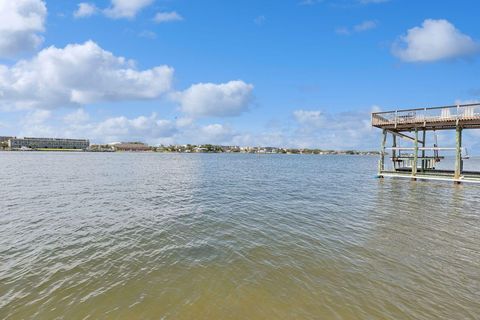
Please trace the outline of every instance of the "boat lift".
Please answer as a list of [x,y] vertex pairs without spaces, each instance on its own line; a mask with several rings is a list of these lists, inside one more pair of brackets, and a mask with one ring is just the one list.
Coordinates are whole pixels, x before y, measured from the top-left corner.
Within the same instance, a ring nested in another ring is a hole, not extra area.
[[[455,181],[455,183],[468,182],[480,183],[480,172],[474,171],[464,171],[464,161],[470,158],[467,149],[462,146],[462,131],[468,129],[480,129],[480,104],[468,104],[462,105],[415,109],[409,109],[372,113],[372,126],[382,129],[383,133],[378,173],[378,177],[399,177],[415,179]],[[439,147],[437,136],[438,130],[454,130],[456,137],[456,147]],[[455,156],[455,170],[438,169],[438,163],[446,158],[439,153],[454,152]],[[391,153],[392,169],[386,169],[386,161],[387,150]],[[427,146],[427,132],[433,132],[434,136],[433,146]],[[411,147],[401,147],[398,139],[407,140],[414,145]],[[387,148],[387,138],[390,134],[392,138],[392,146]]]

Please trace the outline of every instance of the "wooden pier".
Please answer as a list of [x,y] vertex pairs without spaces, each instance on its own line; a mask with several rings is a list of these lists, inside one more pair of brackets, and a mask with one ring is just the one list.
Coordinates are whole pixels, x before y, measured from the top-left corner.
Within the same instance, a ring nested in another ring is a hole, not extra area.
[[[427,108],[409,109],[372,113],[372,126],[383,130],[381,146],[381,157],[379,162],[378,177],[397,177],[415,179],[451,181],[457,183],[467,182],[480,183],[480,172],[463,170],[463,164],[468,155],[463,154],[462,137],[463,131],[469,129],[480,129],[480,104],[465,104],[461,105]],[[427,132],[431,132],[435,135],[439,130],[450,130],[455,132],[457,144],[453,147],[439,147],[435,139],[432,146],[427,147]],[[439,154],[443,152],[455,152],[455,166],[451,170],[437,169],[438,164],[445,158]],[[408,141],[411,145],[407,147],[399,147],[399,139]],[[386,167],[386,155],[390,155],[391,163],[391,169]],[[392,138],[392,146],[387,148],[387,141],[390,134]]]

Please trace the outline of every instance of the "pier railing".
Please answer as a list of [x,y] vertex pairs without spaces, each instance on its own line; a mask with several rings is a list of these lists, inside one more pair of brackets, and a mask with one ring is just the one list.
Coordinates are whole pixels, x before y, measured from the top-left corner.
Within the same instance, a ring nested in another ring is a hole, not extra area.
[[480,121],[480,103],[474,104],[467,104],[451,106],[424,108],[395,110],[395,111],[378,112],[372,113],[372,126],[378,127],[391,126],[396,127],[402,125],[423,125],[439,123],[454,123],[457,121]]

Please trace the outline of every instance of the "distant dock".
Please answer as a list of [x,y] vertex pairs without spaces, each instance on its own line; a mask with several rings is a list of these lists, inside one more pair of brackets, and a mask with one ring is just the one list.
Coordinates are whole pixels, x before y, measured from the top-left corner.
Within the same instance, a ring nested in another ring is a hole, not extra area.
[[[456,183],[468,182],[475,183],[480,183],[480,172],[474,171],[464,171],[464,161],[469,157],[462,145],[462,136],[463,130],[472,129],[480,129],[480,104],[465,104],[461,105],[399,110],[372,113],[372,126],[383,130],[378,171],[378,177],[394,177],[429,180],[452,181]],[[436,131],[449,130],[456,132],[456,145],[452,147],[439,147],[436,137]],[[440,154],[444,152],[455,152],[455,167],[450,170],[437,169],[438,164],[445,158]],[[434,140],[427,147],[427,132],[433,133]],[[387,150],[390,151],[391,166],[387,168],[386,158]],[[400,139],[407,141],[408,147],[400,147]],[[388,135],[392,136],[391,146],[387,146]]]

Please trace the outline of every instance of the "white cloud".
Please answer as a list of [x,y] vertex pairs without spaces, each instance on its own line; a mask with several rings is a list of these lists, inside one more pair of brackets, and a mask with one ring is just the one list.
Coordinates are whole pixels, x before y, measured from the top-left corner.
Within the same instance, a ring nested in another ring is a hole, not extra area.
[[152,4],[154,0],[111,0],[111,6],[104,10],[105,14],[109,17],[114,18],[133,18],[143,9],[148,6]]
[[298,4],[303,5],[312,5],[323,2],[323,0],[302,0],[298,2],[300,3]]
[[266,17],[263,15],[259,15],[261,16],[257,16],[254,20],[254,23],[259,26],[260,26],[264,25],[266,21]]
[[82,108],[63,117],[63,122],[55,121],[55,111],[44,110],[26,111],[17,132],[10,133],[19,135],[36,136],[82,138],[88,138],[94,143],[107,143],[117,141],[143,141],[152,145],[167,144],[203,144],[208,143],[225,145],[290,147],[297,148],[348,149],[377,149],[379,131],[371,130],[369,112],[348,112],[333,114],[327,114],[319,110],[297,110],[293,113],[294,125],[274,128],[267,128],[262,132],[241,132],[236,130],[228,124],[217,123],[202,125],[198,125],[190,118],[181,118],[177,120],[171,120],[161,119],[154,113],[149,116],[139,116],[132,118],[124,116],[117,116],[94,121]]
[[84,123],[89,120],[89,115],[85,110],[80,108],[73,112],[66,115],[63,119],[65,123],[70,124],[79,124]]
[[196,143],[203,143],[224,144],[228,144],[231,140],[233,136],[233,132],[231,128],[221,124],[212,124],[201,127],[199,131],[200,134],[197,136],[201,139]]
[[350,35],[351,33],[350,29],[347,27],[339,27],[335,29],[335,32],[340,35]]
[[0,101],[0,108],[7,109],[26,109],[30,108],[51,109],[66,106],[75,106],[105,101],[118,101],[148,99],[156,99],[171,89],[173,74],[174,70],[167,66],[160,66],[141,71],[136,70],[133,62],[122,57],[116,57],[111,53],[104,50],[91,40],[83,44],[75,44],[69,45],[62,49],[51,47],[43,50],[30,60],[23,60],[10,67],[0,65],[0,93],[2,97]]
[[31,136],[42,136],[76,138],[86,138],[95,143],[106,143],[116,141],[142,141],[154,144],[160,139],[172,139],[177,132],[177,127],[174,121],[161,119],[154,113],[149,116],[140,116],[133,118],[128,118],[124,116],[111,117],[100,121],[92,122],[87,121],[91,118],[82,108],[62,118],[64,123],[51,121],[48,124],[46,121],[52,118],[52,111],[46,110],[28,111],[21,122],[21,127],[19,128],[20,136],[24,135]]
[[174,123],[168,120],[159,119],[155,113],[148,117],[144,116],[140,116],[136,118],[130,119],[124,116],[109,118],[99,123],[90,125],[91,135],[96,139],[106,142],[127,140],[132,141],[152,141],[159,138],[166,137],[171,137],[177,130]]
[[377,22],[373,20],[367,20],[355,25],[351,28],[345,27],[340,27],[335,30],[336,33],[342,35],[349,35],[353,33],[358,33],[363,32],[374,29],[378,26]]
[[47,120],[51,118],[51,111],[47,110],[34,110],[36,111],[29,112],[25,118],[24,121],[27,125],[35,125],[42,124]]
[[362,32],[367,31],[373,29],[377,27],[377,22],[372,20],[368,20],[354,26],[353,29],[356,32]]
[[187,127],[193,125],[194,121],[194,119],[193,118],[183,117],[182,118],[178,118],[176,121],[176,125],[181,128],[182,127]]
[[391,0],[359,0],[359,3],[367,5],[368,4],[373,4],[384,3],[389,1]]
[[52,112],[48,110],[35,110],[27,113],[20,122],[20,132],[19,136],[29,136],[46,137],[50,137],[55,136],[55,129],[45,123],[48,120],[52,118]]
[[480,52],[480,44],[476,42],[469,36],[462,33],[452,24],[446,20],[435,20],[429,19],[424,21],[421,27],[416,27],[408,30],[407,35],[401,37],[394,45],[392,49],[393,54],[402,60],[408,62],[430,62],[447,59],[451,59],[469,56]]
[[[142,141],[152,145],[167,144],[182,144],[186,143],[201,144],[207,143],[218,144],[230,144],[234,138],[238,135],[230,126],[222,124],[211,124],[200,126],[194,123],[192,119],[185,118],[181,118],[177,120],[168,120],[159,118],[155,112],[148,116],[141,115],[137,117],[131,118],[124,116],[109,117],[100,121],[88,121],[92,118],[82,109],[80,109],[64,117],[63,124],[55,123],[54,127],[52,121],[49,125],[40,120],[34,123],[30,122],[27,127],[20,128],[22,133],[27,132],[29,135],[38,136],[48,132],[51,136],[59,136],[69,137],[88,138],[94,143],[108,143],[118,141]],[[38,110],[34,112],[28,112],[27,116],[33,113],[39,113],[38,119],[41,114],[46,113],[51,114],[51,111],[43,110]],[[44,119],[49,119],[50,115]]]
[[326,121],[324,114],[320,111],[316,110],[312,111],[304,110],[295,110],[293,113],[294,118],[299,124],[319,128],[325,125],[325,119]]
[[97,13],[98,13],[99,9],[93,4],[91,3],[87,3],[83,2],[78,4],[78,8],[74,13],[74,17],[76,18],[80,18],[89,17]]
[[253,85],[237,80],[222,84],[204,83],[195,84],[186,90],[175,94],[174,99],[180,103],[180,107],[183,112],[194,117],[209,116],[222,117],[239,115],[247,110],[252,100]]
[[138,36],[144,38],[152,40],[157,38],[157,34],[155,32],[148,30],[144,30],[138,34]]
[[155,16],[153,20],[157,23],[164,23],[169,22],[182,21],[183,19],[183,17],[179,14],[177,12],[173,11],[174,12],[158,12]]
[[374,4],[385,3],[391,1],[389,0],[349,0],[351,1],[346,0],[342,1],[344,2],[331,0],[332,1],[324,0],[300,0],[298,3],[301,5],[313,5],[321,3],[328,2],[334,5],[353,6],[351,5],[358,4],[365,5]]
[[77,127],[77,133],[82,132],[95,141],[105,142],[120,141],[144,141],[153,145],[174,143],[179,144],[189,143],[198,144],[204,144],[208,143],[217,144],[230,144],[236,133],[229,126],[221,124],[212,124],[199,126],[190,121],[184,123],[183,122],[160,119],[155,113],[150,116],[140,116],[132,119],[122,116],[109,118],[97,123],[92,123],[82,127]]
[[0,0],[0,57],[7,58],[12,58],[20,54],[33,51],[42,44],[43,40],[39,33],[44,31],[45,20],[47,13],[47,9],[44,1],[38,0]]
[[346,112],[334,114],[326,114],[319,110],[295,110],[293,115],[297,125],[295,132],[291,134],[288,140],[289,145],[298,147],[311,148],[336,149],[371,149],[376,147],[377,137],[376,132],[371,128],[370,119],[370,112]]

